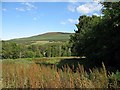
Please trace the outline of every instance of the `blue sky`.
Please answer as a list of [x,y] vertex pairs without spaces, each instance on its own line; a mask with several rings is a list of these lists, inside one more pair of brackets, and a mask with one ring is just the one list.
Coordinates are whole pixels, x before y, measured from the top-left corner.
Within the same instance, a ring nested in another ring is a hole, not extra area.
[[27,37],[36,35],[48,32],[74,32],[74,29],[76,29],[75,25],[76,23],[77,25],[79,16],[85,14],[90,16],[94,14],[95,15],[101,15],[100,10],[102,7],[101,5],[96,2],[3,2],[2,5],[2,40],[6,40],[16,38]]

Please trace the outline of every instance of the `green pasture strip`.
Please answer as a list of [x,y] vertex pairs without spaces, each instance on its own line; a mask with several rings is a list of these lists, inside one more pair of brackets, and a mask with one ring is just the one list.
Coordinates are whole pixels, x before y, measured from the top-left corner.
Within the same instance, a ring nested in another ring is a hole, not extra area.
[[19,63],[17,64],[21,63],[24,64],[33,63],[32,60],[32,58],[20,58],[18,59],[4,59],[3,58],[2,63]]

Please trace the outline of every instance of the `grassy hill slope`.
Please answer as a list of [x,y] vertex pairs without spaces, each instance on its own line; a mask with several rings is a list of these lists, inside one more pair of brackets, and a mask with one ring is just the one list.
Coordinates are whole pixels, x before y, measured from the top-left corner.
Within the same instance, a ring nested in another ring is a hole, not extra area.
[[70,33],[56,32],[50,32],[48,33],[42,34],[34,36],[24,38],[12,39],[8,41],[12,42],[23,43],[35,43],[37,41],[50,41],[48,42],[55,41],[65,41],[69,40],[70,36],[71,35],[74,33]]

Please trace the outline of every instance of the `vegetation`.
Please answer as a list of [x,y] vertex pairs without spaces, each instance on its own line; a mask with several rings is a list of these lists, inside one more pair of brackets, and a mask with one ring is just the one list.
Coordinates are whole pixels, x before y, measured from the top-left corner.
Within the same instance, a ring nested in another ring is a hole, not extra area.
[[[75,30],[75,34],[72,35],[68,33],[59,33],[61,32],[53,33],[49,33],[28,38],[17,39],[8,41],[2,41],[2,54],[0,54],[3,60],[2,69],[2,75],[3,87],[6,88],[77,88],[120,88],[120,71],[119,73],[120,67],[120,32],[119,27],[120,29],[120,2],[103,2],[102,5],[103,5],[103,9],[101,10],[103,14],[103,16],[85,16],[87,15],[80,16],[78,25],[77,23],[76,25],[78,29],[79,30]],[[71,35],[70,39],[70,43],[67,41],[63,41],[69,39],[69,35]]]
[[48,57],[58,57],[71,56],[71,50],[70,45],[66,42],[61,42],[47,43],[42,45],[40,44],[41,45],[37,44],[31,44],[29,45],[19,44],[11,42],[2,42],[2,58],[5,59],[10,58],[10,59],[14,58],[12,59],[19,58],[33,58]]
[[75,55],[81,56],[85,56],[89,61],[94,63],[95,64],[101,64],[99,63],[103,62],[108,66],[114,66],[119,68],[120,62],[120,29],[119,31],[120,25],[120,5],[119,7],[120,2],[103,2],[102,5],[104,6],[102,10],[102,14],[103,12],[104,16],[96,17],[98,16],[80,16],[79,21],[78,25],[77,23],[76,25],[78,29],[78,30],[75,31],[75,35],[71,36],[72,47],[72,51],[77,54]]
[[63,41],[67,41],[71,38],[69,36],[73,34],[74,33],[70,33],[56,32],[49,32],[47,33],[38,35],[30,37],[25,38],[21,38],[17,39],[7,40],[10,42],[21,43],[29,45],[29,44],[36,43],[38,41],[45,41],[52,42],[56,41],[54,42]]
[[[6,88],[119,88],[120,86],[118,81],[120,80],[119,76],[120,74],[119,72],[114,73],[110,74],[107,74],[107,72],[103,63],[103,67],[99,69],[93,69],[89,71],[89,73],[85,71],[84,67],[82,65],[78,64],[78,68],[77,68],[75,73],[73,73],[71,68],[67,65],[66,64],[62,71],[61,69],[60,69],[55,66],[57,65],[48,66],[40,65],[30,61],[26,62],[23,63],[21,59],[21,61],[15,60],[7,60],[3,61],[3,69],[2,73],[3,81],[3,87]],[[74,68],[74,67],[75,66],[71,67]]]

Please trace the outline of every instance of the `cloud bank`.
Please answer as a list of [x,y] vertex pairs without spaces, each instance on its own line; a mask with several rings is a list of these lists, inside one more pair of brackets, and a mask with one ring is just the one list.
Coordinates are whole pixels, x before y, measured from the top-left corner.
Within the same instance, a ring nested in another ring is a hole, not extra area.
[[93,13],[98,12],[102,9],[102,5],[95,2],[93,3],[86,3],[81,5],[77,7],[76,8],[77,12],[83,14],[89,14]]

